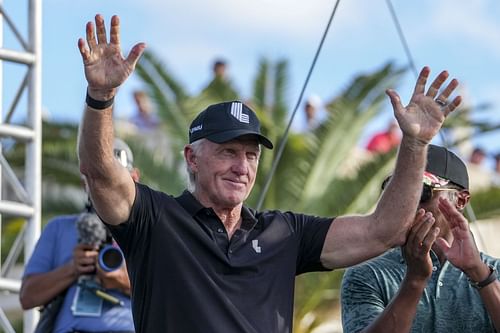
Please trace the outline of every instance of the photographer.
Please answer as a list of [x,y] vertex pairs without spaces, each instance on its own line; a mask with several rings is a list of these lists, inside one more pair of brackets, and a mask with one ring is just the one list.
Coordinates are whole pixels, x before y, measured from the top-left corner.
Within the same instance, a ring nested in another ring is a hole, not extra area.
[[[39,306],[46,306],[59,295],[63,295],[63,299],[55,319],[53,332],[59,333],[78,332],[134,332],[130,301],[130,283],[125,264],[118,265],[117,269],[111,270],[98,264],[100,248],[111,240],[106,238],[106,231],[96,214],[85,213],[56,217],[47,224],[25,269],[20,294],[20,301],[23,309],[30,309]],[[114,139],[114,154],[119,164],[128,169],[133,179],[138,182],[139,175],[137,170],[132,167],[133,157],[129,147],[122,140]]]

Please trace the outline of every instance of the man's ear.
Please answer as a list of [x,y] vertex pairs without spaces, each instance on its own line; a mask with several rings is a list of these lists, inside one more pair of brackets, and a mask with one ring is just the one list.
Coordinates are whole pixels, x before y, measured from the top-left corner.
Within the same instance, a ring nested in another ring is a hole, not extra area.
[[139,169],[135,168],[133,168],[130,172],[130,174],[132,178],[134,181],[135,182],[139,182],[140,178],[140,173]]
[[191,146],[190,145],[186,145],[184,148],[184,155],[186,163],[188,168],[193,172],[197,171],[197,160],[193,150]]
[[463,210],[467,204],[470,200],[470,194],[468,190],[461,190],[460,192],[459,190],[457,197],[458,197],[456,205],[456,208],[459,210]]

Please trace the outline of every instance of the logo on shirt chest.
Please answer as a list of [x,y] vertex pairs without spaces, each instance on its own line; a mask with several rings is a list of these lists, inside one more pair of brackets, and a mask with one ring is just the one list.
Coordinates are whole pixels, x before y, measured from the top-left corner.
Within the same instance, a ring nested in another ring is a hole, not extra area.
[[261,253],[261,248],[258,243],[259,241],[257,239],[253,239],[255,240],[252,240],[252,247],[256,253]]

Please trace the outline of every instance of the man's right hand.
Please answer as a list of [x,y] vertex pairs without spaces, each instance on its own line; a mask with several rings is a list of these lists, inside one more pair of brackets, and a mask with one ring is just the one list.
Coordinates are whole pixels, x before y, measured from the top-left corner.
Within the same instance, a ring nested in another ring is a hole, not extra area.
[[74,271],[77,277],[83,274],[87,274],[94,273],[96,269],[97,260],[98,252],[95,246],[87,244],[78,244],[73,251],[73,258],[72,263],[74,267]]
[[434,226],[434,217],[429,213],[425,213],[423,209],[420,209],[417,213],[414,223],[409,233],[404,249],[404,254],[407,267],[407,277],[415,281],[426,282],[432,274],[432,270],[433,264],[429,252],[439,233],[439,228]]
[[125,60],[121,52],[119,31],[120,25],[118,16],[113,16],[111,20],[111,29],[109,43],[107,39],[103,16],[97,14],[95,18],[96,32],[94,32],[94,23],[88,22],[86,26],[86,43],[81,37],[78,41],[78,46],[83,59],[85,74],[88,84],[88,93],[94,99],[103,101],[108,100],[114,96],[118,87],[123,84],[133,71],[138,60],[142,54],[146,46],[144,43],[139,43],[134,46]]

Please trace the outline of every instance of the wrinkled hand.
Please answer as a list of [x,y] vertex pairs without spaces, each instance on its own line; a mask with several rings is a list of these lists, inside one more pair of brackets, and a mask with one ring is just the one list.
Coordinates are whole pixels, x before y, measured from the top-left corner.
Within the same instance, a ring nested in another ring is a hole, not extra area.
[[77,276],[79,276],[83,274],[87,274],[95,272],[96,267],[98,252],[95,246],[87,244],[78,244],[73,251],[73,258],[72,262]]
[[404,135],[414,138],[425,144],[429,143],[432,139],[439,131],[447,115],[456,109],[461,104],[461,97],[457,96],[448,104],[448,99],[458,85],[458,81],[454,79],[450,82],[442,92],[438,94],[441,87],[449,76],[447,71],[442,71],[433,82],[425,94],[425,87],[430,71],[429,67],[424,67],[420,73],[412,96],[409,104],[405,107],[401,104],[401,100],[398,94],[393,90],[387,90],[387,94],[390,98],[394,111],[395,116]]
[[446,257],[452,264],[466,273],[469,277],[475,281],[481,281],[489,275],[489,269],[481,260],[479,252],[472,234],[469,228],[466,218],[445,198],[440,198],[438,207],[446,219],[453,235],[453,240],[450,245],[444,238],[437,239],[436,243],[442,250]]
[[123,58],[120,46],[120,25],[118,16],[113,16],[111,20],[111,26],[110,39],[108,44],[103,16],[97,14],[95,20],[97,40],[94,31],[94,26],[92,22],[88,22],[86,26],[86,43],[81,37],[78,41],[78,46],[83,60],[85,73],[88,84],[89,94],[95,99],[101,100],[111,98],[115,93],[115,89],[121,85],[130,75],[133,71],[138,60],[142,54],[145,48],[145,43],[137,43],[131,50],[127,58]]
[[404,246],[404,255],[407,266],[407,276],[412,279],[418,281],[427,281],[432,274],[432,270],[433,264],[429,253],[431,248],[434,243],[439,232],[439,228],[434,226],[435,220],[431,213],[425,213],[424,209],[419,209],[416,215],[413,226],[410,230],[406,243]]

